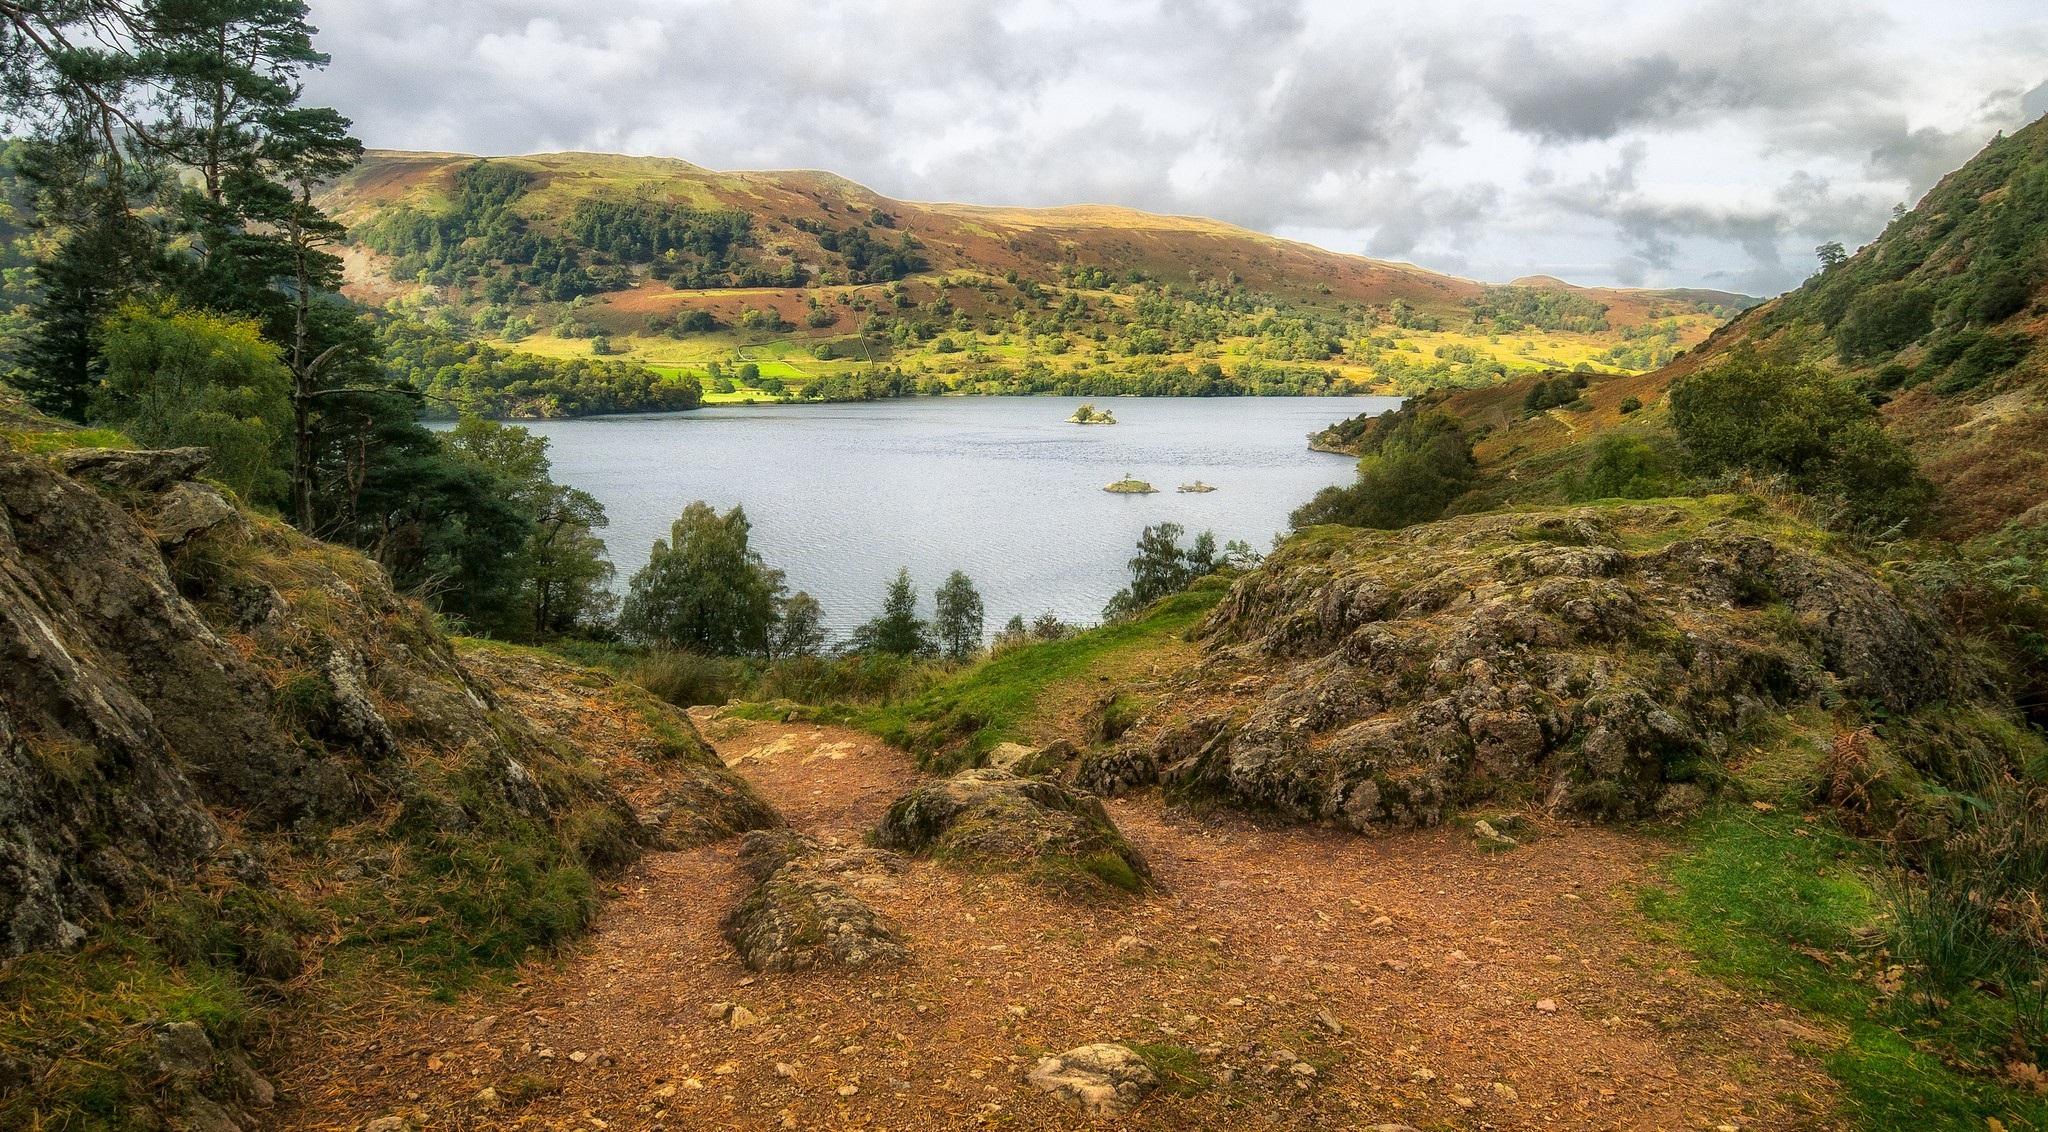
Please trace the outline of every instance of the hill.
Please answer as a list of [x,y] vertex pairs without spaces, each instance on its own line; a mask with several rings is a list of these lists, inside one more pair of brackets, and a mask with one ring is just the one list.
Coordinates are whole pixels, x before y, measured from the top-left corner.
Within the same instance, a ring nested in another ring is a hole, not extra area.
[[[1536,390],[1556,375],[1529,375],[1494,388],[1446,393],[1439,403],[1477,432],[1480,484],[1456,509],[1469,511],[1509,501],[1561,501],[1597,437],[1616,431],[1669,445],[1667,394],[1675,383],[1749,349],[1820,367],[1880,406],[1886,429],[1911,449],[1941,493],[1934,512],[1940,534],[1965,541],[2015,520],[2038,527],[2048,514],[2048,311],[2048,120],[2039,122],[1999,139],[1931,189],[1914,209],[1901,211],[1875,241],[1851,255],[1823,247],[1826,265],[1799,288],[1742,314],[1702,343],[1653,373],[1591,376],[1573,399],[1538,406]],[[1357,440],[1358,425],[1326,441],[1341,446]]]
[[[797,394],[841,399],[927,392],[1215,393],[1333,393],[1483,385],[1538,368],[1648,369],[1698,341],[1752,300],[1721,292],[1582,289],[1553,281],[1497,287],[1278,239],[1215,221],[1091,205],[1033,210],[899,201],[822,171],[717,173],[679,160],[576,154],[484,159],[454,154],[374,152],[321,199],[354,234],[347,256],[351,294],[416,321],[403,357],[421,386],[462,404],[463,379],[427,357],[428,346],[466,339],[559,359],[604,356],[706,384],[712,401]],[[486,406],[507,416],[574,413],[554,402],[510,396]]]

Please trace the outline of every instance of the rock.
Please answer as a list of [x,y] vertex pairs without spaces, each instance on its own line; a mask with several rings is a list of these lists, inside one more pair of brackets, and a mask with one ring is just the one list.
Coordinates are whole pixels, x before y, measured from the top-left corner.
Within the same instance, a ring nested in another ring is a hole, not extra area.
[[502,1106],[502,1098],[495,1088],[491,1086],[486,1086],[474,1094],[473,1101],[481,1107],[488,1109],[493,1109]]
[[167,1023],[159,1027],[155,1034],[155,1068],[158,1073],[180,1078],[193,1079],[210,1076],[214,1071],[214,1048],[202,1024],[195,1021]]
[[56,455],[56,463],[67,475],[146,493],[161,492],[174,483],[193,479],[212,459],[212,450],[200,446],[158,450],[132,450],[85,448],[63,451]]
[[1335,1036],[1342,1036],[1345,1032],[1345,1026],[1331,1014],[1326,1007],[1318,1010],[1315,1016],[1315,1021],[1318,1027]]
[[244,1053],[238,1049],[231,1049],[226,1053],[225,1058],[236,1094],[244,1104],[257,1109],[267,1109],[275,1103],[276,1093],[274,1085],[266,1078],[256,1071]]
[[1541,1012],[1548,1013],[1555,1013],[1558,1009],[1558,1005],[1554,1000],[1546,998],[1540,1000],[1535,1003],[1535,1009]]
[[988,767],[1009,772],[1020,777],[1040,777],[1058,775],[1079,753],[1073,744],[1065,740],[1055,740],[1043,746],[1035,748],[1015,743],[1002,743],[991,749],[986,761]]
[[[1988,705],[1977,665],[1938,620],[1868,567],[1749,519],[1739,500],[1701,511],[1651,504],[1465,516],[1391,532],[1333,529],[1294,540],[1235,583],[1203,628],[1205,658],[1178,677],[1183,690],[1207,697],[1228,690],[1256,697],[1232,716],[1173,723],[1150,738],[1160,777],[1171,786],[1199,786],[1250,806],[1366,832],[1440,823],[1453,803],[1543,796],[1554,809],[1615,821],[1687,812],[1705,801],[1731,734],[1795,706],[1823,708],[1837,695],[1868,698],[1896,714],[1955,699]],[[1502,849],[1515,837],[1498,827],[1482,843]]]
[[751,1027],[759,1024],[759,1018],[749,1009],[743,1006],[735,1006],[727,1017],[727,1022],[730,1027],[737,1030]]
[[179,1132],[243,1132],[242,1127],[224,1107],[206,1096],[194,1093],[185,1097],[180,1104],[180,1117],[172,1123]]
[[1018,764],[1037,755],[1039,749],[1013,742],[1002,742],[990,749],[987,756],[986,765],[992,768],[1014,773]]
[[1041,1059],[1029,1072],[1028,1079],[1034,1087],[1080,1106],[1090,1116],[1112,1116],[1122,1113],[1140,1101],[1159,1084],[1156,1076],[1137,1053],[1124,1045],[1098,1042]]
[[826,966],[868,967],[894,964],[908,958],[899,931],[867,903],[847,889],[847,880],[892,874],[900,870],[899,860],[889,852],[829,845],[787,830],[749,832],[740,849],[741,866],[757,879],[757,885],[721,922],[724,934],[750,969],[769,971],[803,970]]
[[1159,769],[1151,749],[1147,745],[1123,744],[1107,749],[1091,751],[1083,755],[1075,768],[1073,782],[1077,788],[1105,797],[1114,797],[1133,790],[1156,784],[1159,780]]
[[1054,890],[1076,895],[1143,892],[1154,884],[1144,858],[1124,840],[1097,798],[1047,782],[985,768],[965,771],[949,778],[928,783],[893,802],[873,836],[878,846],[988,867],[1019,869]]
[[1474,822],[1472,828],[1473,838],[1484,847],[1506,849],[1518,847],[1520,843],[1514,839],[1501,833],[1488,821],[1482,819]]
[[362,1132],[408,1132],[407,1122],[403,1118],[393,1115],[373,1119],[363,1126]]
[[158,546],[165,551],[177,549],[196,537],[217,529],[245,530],[246,526],[237,510],[219,489],[203,484],[185,482],[172,485],[163,495],[152,523]]

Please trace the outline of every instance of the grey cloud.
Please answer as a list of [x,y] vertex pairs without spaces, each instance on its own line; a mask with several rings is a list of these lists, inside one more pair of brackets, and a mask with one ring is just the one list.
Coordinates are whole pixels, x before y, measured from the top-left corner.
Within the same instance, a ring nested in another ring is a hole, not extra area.
[[[1315,231],[1333,245],[1455,269],[1471,264],[1585,263],[1589,282],[1793,279],[1792,256],[1822,239],[1868,240],[1892,200],[1916,194],[1998,130],[2048,108],[2048,83],[2017,95],[2039,72],[2006,74],[2045,43],[2037,28],[1991,29],[1989,38],[1940,46],[1893,35],[1898,8],[1805,1],[1694,0],[1668,9],[1597,0],[1422,7],[1341,0],[692,0],[614,0],[606,5],[547,0],[313,0],[334,67],[311,82],[311,93],[354,117],[370,145],[506,153],[576,148],[673,155],[716,168],[825,167],[898,197],[1044,205],[1088,201],[1211,215],[1265,230]],[[1914,84],[1947,82],[1968,62],[2004,108],[1929,117]],[[1676,173],[1695,150],[1714,154],[1707,173]],[[1832,186],[1816,198],[1801,176]]]

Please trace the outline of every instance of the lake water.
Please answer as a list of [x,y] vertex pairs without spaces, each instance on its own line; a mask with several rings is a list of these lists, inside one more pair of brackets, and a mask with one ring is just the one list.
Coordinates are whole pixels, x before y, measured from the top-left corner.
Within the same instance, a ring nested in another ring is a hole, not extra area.
[[[1015,613],[1031,619],[1048,609],[1069,622],[1095,623],[1105,602],[1128,581],[1127,562],[1143,527],[1168,520],[1266,551],[1290,511],[1323,487],[1351,480],[1353,460],[1307,450],[1307,434],[1348,416],[1396,408],[1398,398],[1120,398],[1104,402],[1120,423],[1085,427],[1063,422],[1081,401],[1075,398],[948,397],[871,403],[707,408],[688,413],[538,422],[526,426],[550,439],[555,478],[597,496],[612,521],[604,535],[623,586],[686,503],[700,498],[722,510],[743,504],[753,525],[752,547],[822,603],[828,625],[838,634],[874,615],[899,566],[908,566],[928,616],[931,592],[954,568],[966,571],[984,597],[990,633]],[[1127,473],[1155,485],[1159,494],[1126,497],[1101,490]],[[1218,490],[1183,495],[1174,488],[1198,478]]]

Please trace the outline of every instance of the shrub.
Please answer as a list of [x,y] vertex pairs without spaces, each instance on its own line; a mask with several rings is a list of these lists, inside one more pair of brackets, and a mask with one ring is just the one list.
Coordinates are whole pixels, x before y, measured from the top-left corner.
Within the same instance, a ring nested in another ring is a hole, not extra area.
[[1909,452],[1886,435],[1870,400],[1820,369],[1766,356],[1746,346],[1734,351],[1722,365],[1684,377],[1671,390],[1672,423],[1685,453],[1686,470],[1699,476],[1740,472],[1785,478],[1796,490],[1834,505],[1850,525],[1888,527],[1910,524],[1921,519],[1934,494]]
[[1838,350],[1844,361],[1851,361],[1891,353],[1925,335],[1932,327],[1935,296],[1929,291],[1901,281],[1874,286],[1850,303],[1838,331]]
[[1611,433],[1601,437],[1596,443],[1593,459],[1567,493],[1569,499],[1575,502],[1609,498],[1644,499],[1672,494],[1671,460],[1665,452],[1643,437]]
[[1634,396],[1627,396],[1619,403],[1618,410],[1623,415],[1629,415],[1641,410],[1643,405],[1640,399]]
[[1380,416],[1360,440],[1359,478],[1349,487],[1328,487],[1289,517],[1295,529],[1326,523],[1381,529],[1394,529],[1439,518],[1453,499],[1466,492],[1476,473],[1471,440],[1455,416],[1410,400],[1399,410]]
[[695,652],[677,649],[654,649],[631,663],[625,670],[625,677],[657,697],[681,708],[726,703],[730,693],[729,675],[725,667],[715,659]]

